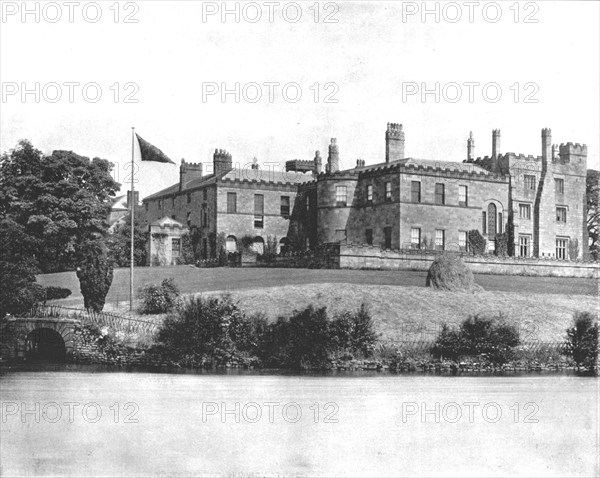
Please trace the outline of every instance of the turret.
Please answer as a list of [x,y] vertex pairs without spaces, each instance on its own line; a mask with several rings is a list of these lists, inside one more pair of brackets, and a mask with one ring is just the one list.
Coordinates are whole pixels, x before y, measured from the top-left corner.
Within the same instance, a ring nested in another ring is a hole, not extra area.
[[214,174],[217,175],[228,172],[232,170],[232,157],[230,153],[223,149],[215,149],[213,160],[213,166]]
[[469,137],[467,141],[467,160],[471,162],[474,158],[475,150],[475,144],[472,131],[470,131]]
[[333,173],[339,171],[339,149],[336,138],[331,138],[331,142],[329,146],[329,150],[327,166],[327,173]]
[[394,123],[388,123],[386,133],[386,162],[395,161],[395,160],[404,159],[405,155],[405,137],[402,124]]
[[194,179],[201,178],[203,173],[202,163],[186,163],[184,158],[181,158],[180,172],[179,191],[182,191],[185,187],[186,183]]
[[314,171],[316,174],[320,174],[322,170],[322,159],[320,155],[320,151],[318,149],[315,153],[315,156],[313,161],[314,163]]

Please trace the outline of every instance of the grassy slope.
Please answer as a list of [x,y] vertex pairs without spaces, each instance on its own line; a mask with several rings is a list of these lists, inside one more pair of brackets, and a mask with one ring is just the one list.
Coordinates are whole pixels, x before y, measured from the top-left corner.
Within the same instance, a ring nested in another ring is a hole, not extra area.
[[362,302],[369,306],[377,328],[383,340],[434,340],[442,323],[458,324],[470,314],[488,312],[496,315],[503,312],[508,321],[518,326],[523,340],[557,341],[564,339],[565,329],[571,324],[573,312],[577,310],[595,312],[598,306],[597,298],[589,296],[578,296],[501,292],[462,293],[438,291],[420,287],[377,286],[349,284],[313,284],[298,286],[287,286],[238,291],[232,294],[242,308],[251,313],[261,312],[272,318],[290,313],[294,310],[308,305],[325,306],[332,312],[358,308]]

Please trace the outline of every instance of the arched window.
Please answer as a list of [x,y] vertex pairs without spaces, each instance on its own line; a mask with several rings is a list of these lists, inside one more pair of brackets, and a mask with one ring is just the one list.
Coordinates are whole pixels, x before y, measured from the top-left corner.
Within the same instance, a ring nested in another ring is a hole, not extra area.
[[235,236],[231,235],[228,235],[226,239],[226,251],[229,252],[237,252],[237,240]]
[[288,252],[289,248],[289,241],[287,237],[284,237],[280,239],[279,244],[279,253],[281,254],[285,254]]
[[488,224],[487,231],[489,239],[494,239],[497,229],[497,215],[496,213],[497,209],[495,204],[491,203],[488,206],[487,220]]
[[258,254],[264,254],[264,241],[262,237],[258,236],[254,238],[251,248]]

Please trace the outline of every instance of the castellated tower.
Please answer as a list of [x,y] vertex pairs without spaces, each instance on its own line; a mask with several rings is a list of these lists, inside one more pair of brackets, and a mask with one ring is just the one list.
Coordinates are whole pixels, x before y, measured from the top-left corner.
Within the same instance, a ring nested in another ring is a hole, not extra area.
[[467,141],[467,161],[471,161],[475,158],[474,153],[475,155],[475,142],[474,140],[472,131],[470,131],[469,137]]
[[337,138],[331,138],[331,142],[329,146],[329,150],[327,168],[327,173],[333,173],[339,171],[339,148],[337,144]]
[[213,157],[213,166],[214,174],[217,175],[228,172],[232,170],[232,155],[223,149],[215,149]]
[[202,163],[186,163],[185,159],[181,158],[180,172],[179,191],[181,191],[185,188],[185,184],[194,179],[201,178],[203,173]]
[[402,124],[394,123],[388,123],[386,133],[386,162],[398,160],[405,158],[405,137]]

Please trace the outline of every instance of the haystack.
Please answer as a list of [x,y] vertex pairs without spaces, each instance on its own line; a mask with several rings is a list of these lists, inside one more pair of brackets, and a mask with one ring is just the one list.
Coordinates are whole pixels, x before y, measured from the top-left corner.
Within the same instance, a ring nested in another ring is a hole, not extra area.
[[483,290],[483,288],[474,282],[473,274],[460,257],[452,255],[443,254],[434,260],[428,272],[426,283],[427,286],[437,289],[453,291],[469,291],[473,292]]

